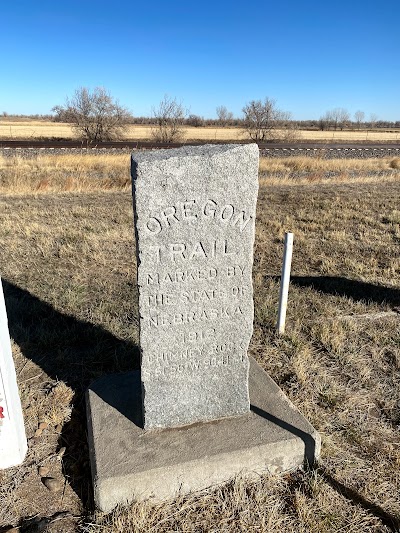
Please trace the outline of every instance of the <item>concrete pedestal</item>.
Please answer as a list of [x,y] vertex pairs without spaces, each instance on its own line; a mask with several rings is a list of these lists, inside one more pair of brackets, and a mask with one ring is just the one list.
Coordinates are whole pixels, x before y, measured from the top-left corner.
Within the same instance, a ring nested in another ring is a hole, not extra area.
[[88,432],[95,502],[100,510],[107,512],[113,509],[117,504],[150,498],[158,500],[171,498],[177,495],[204,489],[225,481],[238,474],[254,474],[284,472],[300,467],[306,462],[312,463],[320,454],[320,439],[318,434],[287,398],[271,378],[251,358],[249,382],[251,412],[245,415],[171,429],[143,430],[140,375],[139,371],[107,376],[93,383],[87,393]]

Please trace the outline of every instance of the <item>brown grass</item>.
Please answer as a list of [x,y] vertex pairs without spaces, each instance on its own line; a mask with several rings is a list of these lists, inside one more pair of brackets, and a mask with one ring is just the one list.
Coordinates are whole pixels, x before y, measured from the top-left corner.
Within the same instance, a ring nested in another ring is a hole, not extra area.
[[[129,191],[44,193],[0,196],[0,268],[3,278],[15,359],[29,442],[28,456],[23,466],[0,472],[0,525],[28,525],[27,517],[50,517],[46,531],[159,532],[229,531],[234,532],[389,532],[400,524],[400,454],[398,430],[400,419],[400,320],[397,314],[376,315],[400,307],[400,217],[399,212],[400,180],[368,183],[320,183],[300,186],[260,184],[254,265],[255,321],[250,351],[322,435],[322,455],[319,467],[312,471],[276,477],[264,476],[253,482],[238,478],[216,489],[159,504],[138,503],[107,515],[93,513],[90,475],[85,431],[86,419],[83,394],[89,382],[101,375],[138,367],[138,322],[131,196]],[[275,327],[284,231],[294,231],[295,240],[286,334],[278,338]],[[53,495],[44,487],[36,470],[39,465],[49,466],[51,475],[60,481],[61,490]],[[39,422],[48,422],[48,428],[40,438],[32,438]],[[375,320],[347,318],[373,313]],[[56,455],[61,446],[68,448],[62,460]]]
[[[68,155],[40,155],[34,158],[12,157],[0,157],[0,192],[7,195],[14,194],[97,191],[127,190],[131,187],[129,166],[130,162],[130,154],[106,155],[66,154]],[[354,183],[373,182],[378,179],[382,182],[399,179],[399,158],[366,159],[324,159],[322,151],[321,157],[314,157],[260,158],[260,183],[264,185],[281,184],[302,185],[307,183],[344,182]]]
[[347,130],[341,131],[316,131],[300,130],[302,140],[334,142],[357,141],[368,141],[372,142],[393,141],[398,141],[400,138],[400,131],[381,131],[377,130],[371,131],[362,130],[358,131],[351,131]]
[[323,149],[318,157],[308,157],[304,156],[281,158],[260,158],[260,182],[265,185],[280,184],[302,185],[308,183],[327,183],[331,182],[344,183],[358,183],[379,181],[383,182],[399,179],[400,175],[397,171],[399,158],[392,157],[363,159],[325,159]]
[[[0,121],[0,139],[31,139],[54,138],[72,139],[76,138],[76,134],[69,124],[51,122],[49,121],[10,121],[4,122]],[[246,137],[240,128],[204,127],[199,128],[193,127],[185,127],[185,132],[184,139],[189,140],[238,140]],[[152,139],[151,126],[143,125],[131,125],[127,130],[125,137],[126,139],[139,140],[143,141]]]
[[266,172],[270,174],[281,172],[287,173],[294,172],[316,172],[320,171],[327,172],[331,171],[338,172],[361,171],[363,172],[395,169],[398,162],[400,162],[399,158],[394,158],[388,157],[380,159],[376,158],[364,159],[325,159],[323,150],[320,157],[308,157],[304,156],[281,158],[270,158],[262,157],[260,160],[260,173]]
[[390,163],[390,167],[394,169],[400,169],[400,158],[393,158]]
[[58,155],[38,156],[37,158],[27,159],[20,157],[0,157],[0,191],[6,194],[23,194],[36,192],[41,193],[49,193],[67,191],[125,190],[130,188],[129,154],[121,155]]
[[[35,120],[4,120],[0,120],[0,139],[31,139],[54,138],[72,139],[77,137],[69,124]],[[364,130],[356,131],[317,131],[299,130],[299,140],[322,141],[330,142],[361,141],[383,142],[400,140],[400,132],[395,130],[391,131],[368,131]],[[185,140],[238,140],[247,138],[240,127],[213,127],[185,127]],[[151,140],[151,126],[143,125],[132,125],[127,129],[126,139],[139,140]]]

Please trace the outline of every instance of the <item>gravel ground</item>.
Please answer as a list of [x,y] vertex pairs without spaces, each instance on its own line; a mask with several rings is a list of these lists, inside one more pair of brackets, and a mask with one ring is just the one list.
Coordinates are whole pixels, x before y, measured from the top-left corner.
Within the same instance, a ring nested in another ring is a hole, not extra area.
[[[352,148],[324,148],[322,144],[321,148],[277,148],[272,146],[268,148],[260,150],[260,155],[264,157],[278,158],[299,156],[316,157],[327,159],[359,159],[392,157],[400,157],[400,147],[396,146],[392,148],[370,148],[366,147]],[[88,154],[92,155],[117,154],[129,153],[133,150],[129,148],[33,148],[0,148],[0,156],[9,157],[18,156],[24,158],[33,158],[39,155],[48,155],[53,154],[57,155],[66,154],[80,154],[84,155]]]
[[273,147],[260,150],[260,155],[264,157],[280,158],[285,157],[303,156],[324,158],[325,159],[358,159],[381,158],[393,156],[400,156],[400,147],[386,148],[370,148],[366,147],[352,148],[324,148],[323,146],[320,148],[292,148],[288,149],[282,148],[275,148]]

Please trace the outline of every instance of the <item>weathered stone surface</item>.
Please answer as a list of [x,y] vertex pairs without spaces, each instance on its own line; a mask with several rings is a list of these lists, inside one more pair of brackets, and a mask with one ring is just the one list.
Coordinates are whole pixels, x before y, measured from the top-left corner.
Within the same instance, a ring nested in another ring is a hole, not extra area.
[[132,171],[138,256],[138,272],[142,387],[145,429],[177,426],[242,414],[249,411],[248,373],[249,365],[247,351],[253,328],[253,305],[252,274],[254,231],[258,185],[258,148],[256,144],[246,145],[212,145],[132,153]]
[[20,400],[11,348],[5,304],[2,285],[0,277],[0,469],[11,467],[21,463],[25,456],[27,448],[27,444]]
[[249,387],[252,411],[241,416],[221,419],[215,421],[161,431],[144,431],[142,425],[140,372],[135,372],[106,376],[93,383],[87,392],[88,433],[95,501],[98,508],[107,513],[118,504],[150,498],[161,500],[204,489],[225,481],[238,474],[255,475],[288,471],[314,461],[320,454],[320,438],[316,431],[291,403],[279,388],[254,360],[250,359]]

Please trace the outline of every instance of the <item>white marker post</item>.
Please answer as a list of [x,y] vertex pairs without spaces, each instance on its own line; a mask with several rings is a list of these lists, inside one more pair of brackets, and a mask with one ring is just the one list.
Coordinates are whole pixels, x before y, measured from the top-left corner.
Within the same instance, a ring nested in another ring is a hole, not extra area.
[[285,232],[284,253],[282,270],[280,291],[278,315],[277,329],[279,334],[284,334],[285,330],[285,324],[287,307],[289,286],[292,257],[293,245],[293,233]]
[[0,277],[0,470],[17,465],[23,462],[27,449],[27,443],[21,405],[12,355],[3,290]]

